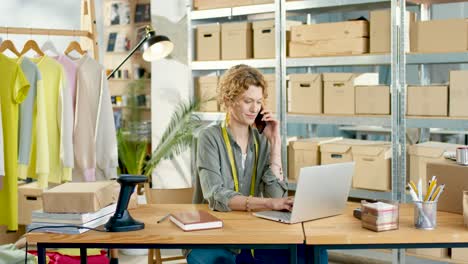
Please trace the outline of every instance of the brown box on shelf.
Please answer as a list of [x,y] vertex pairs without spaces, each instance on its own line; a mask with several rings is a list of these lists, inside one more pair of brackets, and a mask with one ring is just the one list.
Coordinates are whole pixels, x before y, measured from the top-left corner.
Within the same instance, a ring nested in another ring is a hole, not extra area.
[[[370,49],[370,53],[390,53],[391,37],[391,14],[390,9],[384,9],[380,10],[370,11]],[[416,14],[411,12],[406,12],[406,21],[405,52],[410,50],[411,37],[410,39],[410,30],[415,27],[416,19]]]
[[449,19],[447,20],[437,20],[421,21],[417,22],[415,29],[415,43],[413,52],[427,53],[434,52],[465,52],[468,48],[468,24],[466,19]]
[[221,59],[226,60],[247,59],[252,58],[252,51],[253,47],[252,38],[252,23],[248,22],[240,22],[236,23],[225,23],[221,25],[221,55],[222,53]]
[[320,165],[320,154],[319,145],[326,142],[335,141],[339,140],[341,138],[311,138],[309,139],[301,139],[294,141],[289,142],[288,149],[288,179],[295,181],[298,179],[301,167]]
[[322,78],[321,74],[289,74],[289,83],[287,93],[287,109],[288,113],[305,114],[321,114],[323,110],[323,89]]
[[390,86],[355,86],[355,114],[373,114],[386,115],[390,114]]
[[25,184],[18,186],[18,223],[22,225],[27,225],[31,223],[32,211],[42,209],[43,199],[42,201],[43,188],[40,188],[37,182],[32,182],[34,183]]
[[340,163],[353,161],[352,148],[353,146],[364,145],[377,145],[382,144],[382,142],[365,140],[347,139],[342,139],[344,140],[335,141],[331,143],[327,143],[321,144],[320,148],[321,156],[321,165]]
[[407,115],[412,116],[448,116],[448,86],[444,85],[431,85],[429,86],[408,86],[407,91]]
[[296,43],[313,44],[319,40],[333,40],[358,39],[370,36],[369,35],[369,22],[362,20],[357,20],[355,21],[336,22],[330,23],[324,23],[304,25],[294,26],[291,29],[291,41]]
[[311,41],[307,43],[294,42],[294,41],[289,42],[289,57],[309,57],[322,56],[345,55],[354,55],[359,54],[368,53],[369,49],[369,38],[355,38],[353,39],[341,39],[319,40]]
[[[457,147],[463,146],[461,145],[438,142],[426,142],[419,144],[411,145],[408,147],[408,151],[410,162],[410,178],[413,182],[417,183],[420,177],[423,183],[427,183],[426,172],[427,172],[426,168],[428,163],[451,163],[451,161],[444,158],[444,152],[449,151],[455,152]],[[427,184],[423,184],[424,190],[425,191],[427,187]]]
[[14,242],[18,241],[21,237],[21,236],[25,234],[25,226],[23,225],[19,225],[18,228],[18,230],[14,231],[9,231],[7,230],[7,226],[0,226],[0,245],[16,243]]
[[43,192],[43,208],[44,212],[55,213],[80,213],[95,212],[108,205],[117,202],[118,195],[115,191],[115,181],[103,181],[99,182],[69,182],[50,189]]
[[352,147],[353,160],[355,161],[355,174],[353,178],[353,188],[383,191],[391,191],[391,144],[383,144],[381,145],[357,145]]
[[221,38],[220,36],[221,28],[220,24],[207,24],[205,25],[199,25],[196,30],[196,60],[200,61],[221,60]]
[[267,90],[268,94],[267,103],[265,107],[269,110],[276,113],[277,111],[277,105],[276,86],[276,78],[275,74],[264,74],[265,81],[267,82]]
[[448,258],[448,248],[422,248],[420,249],[407,249],[407,252],[413,254],[425,256],[427,256],[439,258]]
[[258,21],[252,23],[253,31],[253,57],[257,59],[274,58],[276,53],[275,46],[275,20],[266,20],[264,21]]
[[450,71],[449,99],[449,116],[454,117],[468,117],[468,109],[467,105],[468,99],[468,71]]
[[378,73],[322,73],[324,86],[323,90],[324,96],[324,107],[323,112],[326,114],[338,114],[353,115],[355,112],[355,91],[354,87],[358,85],[374,85],[378,84]]
[[462,261],[466,261],[468,258],[468,248],[452,248],[451,251],[451,257],[453,260]]
[[463,214],[463,191],[468,189],[468,167],[456,164],[455,162],[448,162],[444,163],[428,163],[427,168],[426,179],[429,179],[433,176],[437,176],[437,185],[445,184],[445,190],[439,198],[437,206],[437,211],[442,211],[460,214]]
[[197,79],[195,94],[196,98],[202,101],[200,105],[200,112],[215,112],[219,111],[218,104],[216,98],[217,98],[218,76],[202,76]]

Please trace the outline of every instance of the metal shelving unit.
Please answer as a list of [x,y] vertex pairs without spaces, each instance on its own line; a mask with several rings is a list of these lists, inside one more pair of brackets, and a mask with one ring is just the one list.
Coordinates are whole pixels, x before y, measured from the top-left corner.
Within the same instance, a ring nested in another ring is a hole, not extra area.
[[213,61],[192,61],[192,70],[196,70],[200,71],[205,70],[225,70],[230,68],[233,66],[243,63],[258,68],[274,68],[276,63],[274,59],[250,59],[246,60],[235,60]]

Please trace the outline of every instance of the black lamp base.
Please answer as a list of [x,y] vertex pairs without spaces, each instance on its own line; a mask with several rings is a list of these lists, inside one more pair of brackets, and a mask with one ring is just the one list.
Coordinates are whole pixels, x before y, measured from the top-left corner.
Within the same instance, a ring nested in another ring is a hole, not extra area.
[[127,210],[125,210],[120,218],[114,216],[113,215],[105,225],[105,229],[109,232],[121,232],[134,231],[144,229],[144,223],[138,221],[132,218],[130,214],[129,214]]

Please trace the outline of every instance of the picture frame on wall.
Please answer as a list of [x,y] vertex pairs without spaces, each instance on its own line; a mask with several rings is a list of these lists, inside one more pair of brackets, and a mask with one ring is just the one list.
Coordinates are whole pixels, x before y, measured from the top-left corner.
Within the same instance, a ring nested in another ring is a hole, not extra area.
[[125,1],[113,1],[108,3],[107,8],[107,13],[106,24],[111,26],[114,25],[126,25],[130,24],[130,3]]
[[137,3],[135,9],[135,16],[134,21],[135,23],[139,23],[150,22],[151,20],[151,7],[150,3]]
[[106,51],[109,52],[113,52],[115,50],[115,46],[117,38],[117,32],[110,32],[108,38],[107,47]]

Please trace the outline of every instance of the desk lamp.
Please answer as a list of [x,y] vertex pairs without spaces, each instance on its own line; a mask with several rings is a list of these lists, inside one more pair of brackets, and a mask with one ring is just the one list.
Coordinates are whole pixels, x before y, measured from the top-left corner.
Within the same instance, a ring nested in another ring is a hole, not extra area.
[[145,35],[140,41],[129,53],[126,57],[107,77],[109,80],[133,54],[141,47],[143,47],[143,59],[146,61],[153,61],[158,60],[164,58],[169,55],[172,51],[174,47],[173,43],[169,39],[168,37],[161,35],[157,35],[154,29],[149,25],[145,27]]
[[105,225],[105,229],[109,232],[123,232],[130,231],[139,230],[144,228],[144,223],[138,221],[132,218],[127,209],[131,194],[133,193],[135,188],[136,184],[146,182],[147,178],[146,176],[128,175],[121,175],[116,181],[120,183],[121,187],[118,199],[116,210],[114,214]]

